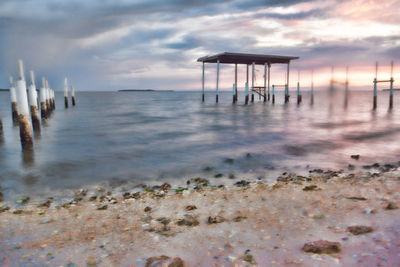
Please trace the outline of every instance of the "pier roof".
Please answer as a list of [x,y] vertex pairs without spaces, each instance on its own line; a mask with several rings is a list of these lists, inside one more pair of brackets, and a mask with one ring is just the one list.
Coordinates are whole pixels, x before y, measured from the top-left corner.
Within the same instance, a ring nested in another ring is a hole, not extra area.
[[218,59],[220,63],[231,64],[252,64],[253,62],[258,65],[264,65],[265,63],[274,64],[279,63],[284,64],[288,64],[292,60],[299,59],[299,57],[290,56],[270,55],[259,54],[237,53],[226,52],[214,55],[202,57],[196,60],[199,62],[210,63],[217,63]]

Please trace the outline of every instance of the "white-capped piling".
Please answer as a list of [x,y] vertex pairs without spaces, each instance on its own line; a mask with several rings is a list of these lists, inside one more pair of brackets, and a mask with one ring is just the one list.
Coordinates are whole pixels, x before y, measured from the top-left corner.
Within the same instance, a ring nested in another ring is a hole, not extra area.
[[302,101],[302,96],[300,92],[300,70],[298,70],[298,75],[297,90],[297,104],[300,104]]
[[18,114],[16,90],[15,85],[13,79],[14,78],[10,75],[9,79],[10,85],[10,97],[11,103],[12,117],[14,125],[18,123]]
[[272,85],[272,104],[275,104],[275,87],[276,86]]
[[30,71],[30,84],[28,88],[29,96],[29,102],[31,114],[32,123],[34,131],[40,131],[40,123],[38,111],[37,100],[37,95],[35,82],[34,73],[33,71]]
[[391,68],[390,85],[390,90],[389,105],[389,109],[392,109],[393,107],[393,81],[394,83],[393,74],[393,61],[391,61]]
[[67,78],[64,78],[64,98],[65,108],[68,108],[68,83]]
[[42,119],[46,119],[48,116],[47,112],[46,97],[46,80],[43,76],[42,79],[42,87],[40,89],[40,101],[41,113],[41,117]]
[[[70,87],[71,92],[71,96],[72,106],[75,106],[76,102],[75,101],[75,91],[74,86],[71,85],[71,89]],[[217,97],[216,101],[218,104],[218,94],[217,92]]]
[[54,111],[56,107],[55,106],[55,94],[54,90],[51,90],[51,96],[52,104],[52,108]]
[[47,110],[49,115],[52,113],[52,109],[50,103],[50,86],[48,80],[46,80],[46,88],[45,93]]
[[28,99],[27,95],[25,78],[24,75],[22,59],[18,61],[19,73],[19,78],[16,82],[16,91],[18,107],[18,121],[20,129],[20,136],[22,148],[25,150],[29,150],[34,148],[33,147],[32,134],[30,121],[29,116],[30,116],[29,111]]

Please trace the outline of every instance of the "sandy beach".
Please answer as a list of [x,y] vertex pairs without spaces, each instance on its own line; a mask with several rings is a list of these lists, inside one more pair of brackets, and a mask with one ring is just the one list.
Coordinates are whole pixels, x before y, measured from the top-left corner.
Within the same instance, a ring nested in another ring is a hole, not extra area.
[[92,193],[83,189],[78,191],[71,202],[55,205],[52,201],[20,203],[20,208],[8,208],[3,205],[0,215],[0,266],[214,266],[397,266],[400,262],[400,172],[396,166],[387,165],[386,167],[376,165],[367,170],[355,172],[312,170],[307,177],[286,173],[282,174],[272,186],[264,182],[239,181],[232,185],[216,186],[209,184],[208,180],[200,178],[189,179],[185,187],[171,189],[169,184],[143,189],[137,192],[112,193],[100,188]]

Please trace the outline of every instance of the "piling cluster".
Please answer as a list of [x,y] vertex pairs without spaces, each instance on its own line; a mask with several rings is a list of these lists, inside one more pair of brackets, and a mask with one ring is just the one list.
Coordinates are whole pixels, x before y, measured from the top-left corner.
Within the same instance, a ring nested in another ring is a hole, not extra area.
[[[10,83],[10,97],[12,118],[14,126],[19,126],[21,143],[23,150],[33,150],[33,144],[32,131],[35,135],[40,136],[41,126],[39,115],[39,107],[38,100],[40,104],[40,116],[43,121],[48,120],[56,107],[55,102],[55,91],[51,88],[48,80],[44,76],[42,79],[42,84],[38,94],[35,81],[35,76],[33,71],[29,71],[30,82],[28,86],[25,77],[23,64],[22,60],[18,60],[18,79],[15,81],[11,75],[9,79]],[[66,109],[68,106],[68,89],[67,78],[65,78],[64,95],[66,95],[65,103]],[[72,105],[75,106],[75,92],[73,86],[71,86]],[[3,132],[3,126],[0,113],[0,140],[2,140]]]
[[395,62],[391,61],[391,70],[390,79],[386,80],[378,80],[378,62],[376,62],[375,69],[375,77],[373,81],[373,92],[374,90],[373,99],[373,110],[376,110],[377,108],[377,91],[378,83],[388,83],[390,84],[389,91],[390,91],[389,98],[389,109],[390,111],[393,107],[393,87],[394,83],[393,74],[393,67],[394,63]]

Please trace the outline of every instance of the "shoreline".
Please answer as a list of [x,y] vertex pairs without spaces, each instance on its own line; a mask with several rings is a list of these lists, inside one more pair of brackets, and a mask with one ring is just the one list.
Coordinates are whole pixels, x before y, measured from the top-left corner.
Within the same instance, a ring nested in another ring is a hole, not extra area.
[[[314,264],[325,266],[353,266],[358,263],[376,267],[378,263],[388,266],[398,264],[400,257],[400,209],[400,172],[397,166],[387,164],[382,166],[371,165],[368,171],[361,172],[312,170],[308,176],[285,173],[278,177],[274,186],[262,181],[249,182],[243,179],[231,186],[210,186],[209,181],[202,178],[191,179],[190,183],[174,189],[168,184],[144,188],[141,192],[106,192],[103,187],[95,191],[78,190],[72,201],[55,206],[51,199],[40,203],[27,201],[17,208],[11,208],[0,213],[0,250],[4,256],[0,257],[0,265],[23,266],[45,264],[69,266],[146,266],[146,262],[151,266],[160,261],[180,263],[172,266],[226,266],[267,265],[308,266]],[[340,252],[331,254],[306,253],[302,249],[307,243],[320,240],[340,243]],[[355,235],[348,231],[350,226],[364,226],[373,232]],[[170,257],[153,258],[164,255]]]

